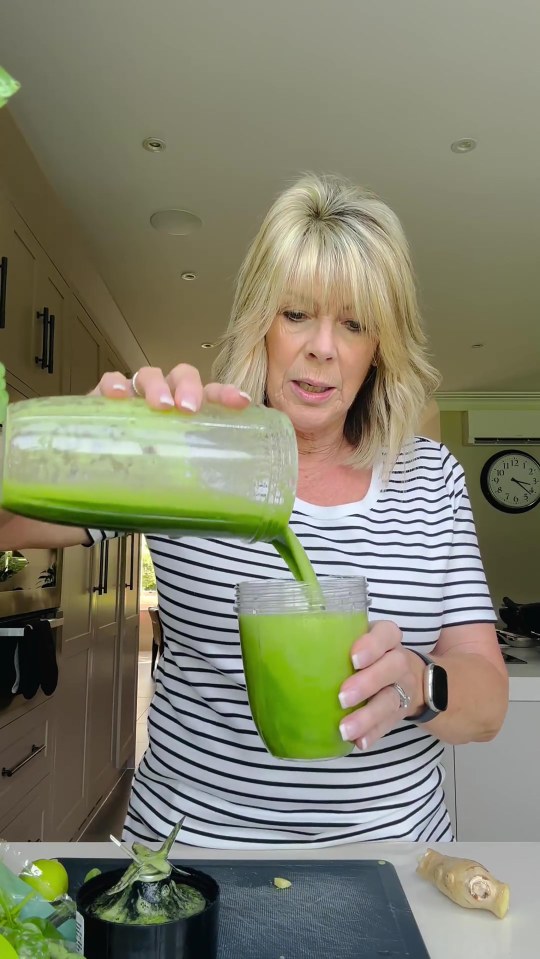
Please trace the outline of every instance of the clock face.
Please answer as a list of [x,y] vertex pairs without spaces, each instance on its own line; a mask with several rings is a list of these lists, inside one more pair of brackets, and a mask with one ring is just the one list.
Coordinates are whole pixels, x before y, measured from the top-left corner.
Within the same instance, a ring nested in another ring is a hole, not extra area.
[[481,476],[481,488],[488,501],[497,508],[505,512],[516,513],[528,511],[540,503],[540,463],[531,455],[523,451],[510,449],[495,454],[484,465]]

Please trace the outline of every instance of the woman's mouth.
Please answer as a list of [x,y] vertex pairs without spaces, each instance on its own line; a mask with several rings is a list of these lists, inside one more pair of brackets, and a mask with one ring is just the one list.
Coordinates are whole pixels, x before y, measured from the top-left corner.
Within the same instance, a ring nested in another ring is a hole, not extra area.
[[320,402],[328,398],[335,391],[335,387],[314,381],[308,380],[293,380],[292,385],[295,393],[304,399],[306,399],[310,402]]

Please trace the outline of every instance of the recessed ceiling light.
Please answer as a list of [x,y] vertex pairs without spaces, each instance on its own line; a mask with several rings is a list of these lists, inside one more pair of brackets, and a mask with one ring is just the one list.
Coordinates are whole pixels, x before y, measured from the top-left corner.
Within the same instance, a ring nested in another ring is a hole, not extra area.
[[477,145],[477,141],[472,138],[462,138],[455,141],[451,144],[451,149],[454,153],[458,153],[458,154],[470,152],[475,149]]
[[209,349],[213,348],[216,344],[211,342],[205,342],[201,343],[201,348],[205,349]]
[[172,235],[189,235],[202,227],[202,220],[194,214],[185,210],[175,209],[170,209],[156,212],[150,217],[150,224],[157,230]]
[[484,347],[484,343],[475,343],[470,347],[473,349],[479,349]]
[[197,274],[193,272],[184,272],[181,274],[181,278],[185,281],[193,281],[197,279]]
[[165,142],[159,138],[155,137],[148,137],[143,140],[142,145],[145,150],[156,153],[165,151],[166,146]]

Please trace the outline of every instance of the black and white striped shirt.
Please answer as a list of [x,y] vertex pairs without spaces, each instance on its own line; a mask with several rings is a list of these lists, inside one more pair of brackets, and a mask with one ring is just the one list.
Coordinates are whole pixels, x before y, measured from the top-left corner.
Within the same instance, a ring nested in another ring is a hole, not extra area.
[[[345,758],[321,762],[289,762],[271,757],[257,734],[248,705],[236,618],[233,608],[235,586],[240,580],[291,576],[272,545],[225,540],[147,535],[156,573],[166,652],[159,662],[155,694],[149,715],[149,746],[134,778],[125,831],[127,840],[161,840],[182,816],[186,816],[181,838],[188,844],[216,847],[323,846],[353,841],[404,840],[440,841],[453,839],[442,788],[444,773],[440,761],[444,746],[423,728],[404,720],[366,753],[356,750]],[[462,468],[444,446],[418,437],[403,454],[384,488],[377,469],[363,501],[324,508],[297,500],[290,524],[304,547],[317,575],[362,575],[367,578],[371,600],[370,619],[392,619],[401,627],[404,645],[429,653],[444,626],[495,621],[484,574]],[[95,542],[111,533],[89,531]]]

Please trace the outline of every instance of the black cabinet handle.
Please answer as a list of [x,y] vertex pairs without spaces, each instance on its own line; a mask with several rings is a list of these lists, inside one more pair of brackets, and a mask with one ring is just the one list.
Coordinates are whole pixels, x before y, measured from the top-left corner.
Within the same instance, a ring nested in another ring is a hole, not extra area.
[[4,329],[6,324],[6,307],[7,285],[8,263],[8,258],[3,256],[0,260],[0,329]]
[[97,592],[99,596],[102,595],[103,591],[102,581],[103,577],[104,559],[104,543],[103,540],[100,544],[99,572],[98,575],[98,585],[93,587],[93,592]]
[[35,356],[35,361],[37,365],[40,365],[42,370],[48,369],[48,359],[49,327],[49,310],[45,306],[42,312],[38,311],[37,314],[37,318],[43,320],[42,349],[42,356]]
[[49,375],[54,373],[54,358],[55,336],[55,315],[51,314],[49,317],[49,330],[48,353],[48,362],[47,366]]
[[136,547],[135,538],[136,534],[134,533],[132,536],[132,549],[131,553],[130,576],[130,590],[133,591],[134,589],[134,565],[135,551]]
[[108,584],[109,562],[109,549],[110,543],[108,539],[104,544],[105,548],[104,576],[103,587],[102,592],[107,595],[108,592]]
[[135,534],[131,534],[130,537],[131,543],[130,566],[130,573],[129,582],[125,584],[126,589],[133,591],[134,587],[134,564],[135,542]]

